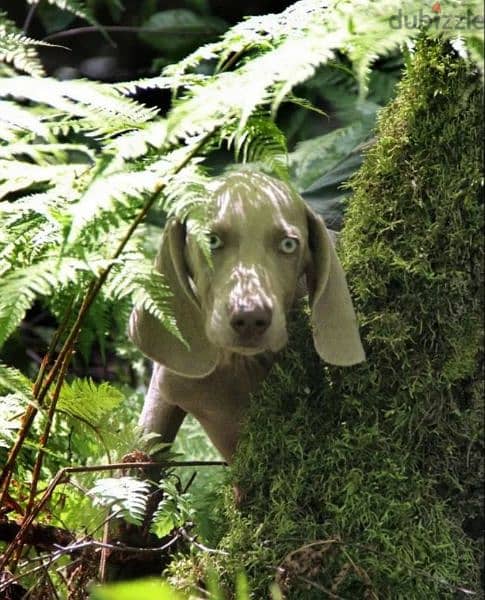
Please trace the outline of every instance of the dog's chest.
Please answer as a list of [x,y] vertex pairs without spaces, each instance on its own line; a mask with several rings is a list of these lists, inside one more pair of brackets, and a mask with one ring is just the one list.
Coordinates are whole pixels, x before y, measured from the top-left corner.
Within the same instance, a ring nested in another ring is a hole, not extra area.
[[181,377],[167,371],[163,378],[163,389],[166,400],[177,405],[184,410],[199,419],[224,422],[233,422],[239,419],[248,403],[250,394],[257,390],[270,369],[272,362],[265,357],[236,357],[218,366],[213,373],[203,378],[197,379]]

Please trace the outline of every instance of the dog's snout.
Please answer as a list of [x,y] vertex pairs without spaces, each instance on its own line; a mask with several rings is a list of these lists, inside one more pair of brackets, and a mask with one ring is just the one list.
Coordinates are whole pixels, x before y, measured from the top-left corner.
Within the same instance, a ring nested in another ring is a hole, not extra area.
[[269,307],[259,307],[250,309],[240,308],[233,311],[230,317],[230,323],[235,332],[241,337],[250,339],[251,338],[259,337],[267,330],[271,323],[272,317],[272,313]]

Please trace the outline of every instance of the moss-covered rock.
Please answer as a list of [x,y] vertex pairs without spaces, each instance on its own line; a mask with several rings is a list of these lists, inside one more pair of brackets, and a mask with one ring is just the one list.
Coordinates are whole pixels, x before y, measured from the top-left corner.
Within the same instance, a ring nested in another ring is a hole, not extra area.
[[478,589],[478,557],[473,541],[464,534],[461,524],[479,513],[479,479],[483,476],[480,397],[483,288],[482,208],[481,204],[482,86],[472,69],[441,43],[422,40],[392,103],[380,116],[376,142],[352,184],[353,192],[339,249],[360,318],[368,359],[365,364],[347,369],[324,367],[310,346],[306,311],[295,311],[289,348],[253,402],[230,478],[245,492],[245,501],[237,508],[228,484],[221,511],[219,548],[229,554],[203,554],[183,559],[171,568],[174,580],[193,581],[212,568],[230,585],[239,570],[245,569],[254,598],[267,598],[269,586],[275,580],[288,599],[319,599],[327,597],[415,599],[456,597],[460,588]]

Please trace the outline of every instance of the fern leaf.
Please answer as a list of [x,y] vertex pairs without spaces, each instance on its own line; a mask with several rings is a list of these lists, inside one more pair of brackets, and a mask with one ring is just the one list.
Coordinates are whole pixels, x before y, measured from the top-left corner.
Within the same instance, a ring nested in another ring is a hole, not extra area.
[[16,431],[20,428],[21,420],[25,410],[25,398],[24,398],[18,394],[8,394],[0,396],[0,447],[9,448],[11,445],[15,436]]
[[37,41],[24,35],[14,22],[8,18],[5,12],[0,11],[0,62],[12,64],[15,69],[26,72],[35,77],[39,77],[44,75],[44,70],[34,47],[40,45],[49,46],[50,44]]
[[136,207],[140,205],[148,193],[153,193],[159,188],[161,180],[158,172],[145,170],[133,172],[127,171],[106,175],[102,171],[97,173],[92,183],[87,188],[77,204],[68,239],[68,244],[73,244],[85,230],[89,223],[101,219],[104,214],[110,214],[111,223],[115,225],[118,221],[115,210],[116,207],[129,206]]
[[64,383],[57,405],[58,410],[85,422],[93,427],[97,427],[105,416],[118,407],[124,398],[123,394],[109,383],[105,382],[97,385],[90,379],[79,379],[74,379],[72,383]]
[[183,342],[168,302],[172,294],[162,275],[148,264],[139,254],[129,255],[125,253],[123,264],[120,268],[114,268],[106,284],[106,292],[108,296],[119,299],[131,296],[136,306],[145,308],[148,312],[161,321],[164,327]]
[[95,505],[108,506],[113,514],[124,517],[127,521],[136,524],[141,524],[143,520],[146,508],[149,491],[149,483],[146,481],[141,481],[132,477],[121,477],[119,478],[106,478],[98,480],[88,493],[93,498]]
[[0,199],[13,192],[28,188],[35,184],[45,184],[62,181],[73,183],[87,168],[86,164],[70,165],[59,165],[41,166],[16,160],[8,160],[0,159]]
[[285,135],[272,120],[263,116],[256,115],[250,118],[244,129],[237,128],[227,141],[229,148],[234,145],[236,160],[246,163],[256,163],[259,168],[285,181],[289,179],[287,151]]
[[181,494],[174,483],[168,478],[163,479],[163,487],[164,495],[155,512],[149,530],[161,539],[167,535],[175,528],[180,527],[189,521],[193,520],[194,510],[190,502],[190,496],[187,494]]
[[16,369],[0,363],[0,389],[13,392],[25,402],[32,402],[32,385],[29,379]]
[[52,291],[70,281],[78,281],[77,275],[79,271],[87,271],[91,272],[92,268],[87,262],[72,258],[54,258],[48,257],[36,263],[23,268],[14,269],[11,273],[4,274],[0,283],[0,348],[18,325],[37,297],[49,295]]
[[[4,147],[0,147],[0,158],[29,157],[38,165],[61,164],[77,163],[84,166],[88,163],[94,163],[95,159],[95,155],[92,149],[82,144],[64,144],[52,143],[48,144],[34,143],[30,144],[22,142],[10,144]],[[77,160],[72,159],[75,155]]]
[[16,369],[0,363],[0,389],[3,392],[13,392],[6,394],[4,393],[0,395],[0,447],[10,447],[16,431],[19,429],[24,412],[27,404],[33,402],[32,389],[32,385],[29,379]]
[[158,150],[162,148],[166,142],[167,130],[167,124],[165,120],[157,120],[142,125],[139,130],[131,131],[125,134],[120,135],[112,140],[106,147],[106,152],[112,152],[117,162],[115,164],[116,168],[121,168],[124,161],[136,159],[143,156],[153,149]]
[[42,121],[43,120],[30,111],[23,108],[11,102],[4,101],[0,101],[0,121],[4,122],[14,129],[25,132],[32,132],[46,140],[49,136],[49,131]]
[[187,74],[181,73],[173,76],[165,75],[131,81],[112,84],[114,88],[123,94],[128,95],[135,95],[139,90],[150,89],[176,89],[182,86],[193,86],[202,83],[207,80],[207,76],[202,74],[194,73]]
[[101,136],[112,135],[136,128],[153,118],[157,112],[157,109],[148,108],[122,95],[112,86],[82,80],[60,81],[49,78],[44,78],[41,85],[36,84],[30,77],[19,76],[2,80],[2,84],[0,88],[0,96],[5,97],[9,96],[28,99],[34,102],[53,107],[67,114],[84,118],[80,124],[85,130]]

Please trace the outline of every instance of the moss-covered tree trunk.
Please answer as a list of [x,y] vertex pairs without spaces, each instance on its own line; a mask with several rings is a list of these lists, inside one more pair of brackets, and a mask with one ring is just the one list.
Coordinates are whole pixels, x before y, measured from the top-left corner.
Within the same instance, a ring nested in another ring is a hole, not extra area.
[[266,598],[271,581],[278,582],[286,597],[300,600],[326,597],[414,599],[460,597],[459,587],[476,591],[479,586],[477,548],[461,527],[477,516],[481,500],[478,496],[483,473],[480,400],[483,272],[481,186],[482,88],[479,76],[448,48],[436,42],[421,41],[402,81],[396,100],[381,114],[375,143],[354,181],[340,251],[361,322],[368,359],[364,365],[344,369],[324,367],[312,351],[305,312],[296,313],[289,348],[260,393],[253,400],[244,435],[232,471],[232,479],[246,494],[243,504],[236,508],[228,486],[220,521],[221,547],[228,555],[202,555],[172,568],[179,577],[213,568],[229,583],[240,568],[246,571],[254,598]]

